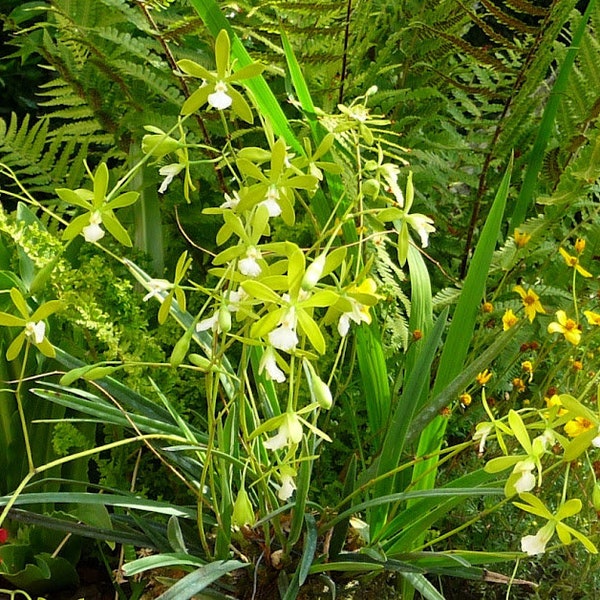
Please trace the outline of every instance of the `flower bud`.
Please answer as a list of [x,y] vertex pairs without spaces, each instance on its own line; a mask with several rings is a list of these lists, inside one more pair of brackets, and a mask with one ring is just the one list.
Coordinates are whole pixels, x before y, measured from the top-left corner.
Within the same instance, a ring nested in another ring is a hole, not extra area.
[[189,362],[194,365],[205,371],[210,370],[211,366],[211,361],[207,358],[198,354],[193,353],[188,356]]
[[252,526],[255,522],[255,514],[248,494],[246,489],[240,490],[233,506],[232,519],[232,523],[234,526],[241,527],[245,525],[248,525]]
[[321,408],[328,410],[331,408],[333,401],[332,395],[330,390],[327,385],[320,377],[316,376],[313,380],[313,387],[315,398]]
[[218,324],[221,331],[225,333],[230,332],[232,323],[231,317],[231,313],[225,307],[221,307],[218,312]]
[[596,482],[594,486],[592,498],[593,505],[595,510],[600,513],[600,483]]
[[362,190],[365,195],[371,198],[375,198],[378,196],[380,189],[380,182],[377,180],[372,178],[363,182],[362,186]]
[[165,137],[166,136],[158,134],[156,135],[145,135],[142,140],[142,151],[146,154],[156,157],[161,158],[167,154],[174,152],[182,146],[180,142],[169,136]]
[[304,291],[308,291],[314,288],[322,275],[324,269],[326,257],[325,254],[322,254],[314,260],[308,267],[305,272],[301,285],[301,287]]
[[182,337],[178,340],[174,347],[171,355],[169,361],[172,367],[178,367],[182,363],[185,358],[190,346],[193,329],[189,329],[191,330],[186,331]]

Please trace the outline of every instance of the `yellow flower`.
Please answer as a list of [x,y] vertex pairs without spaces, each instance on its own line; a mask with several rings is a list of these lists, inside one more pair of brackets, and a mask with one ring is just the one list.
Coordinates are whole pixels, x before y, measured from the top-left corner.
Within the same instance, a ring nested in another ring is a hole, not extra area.
[[485,313],[489,313],[493,312],[494,308],[492,303],[490,302],[484,302],[482,306],[482,311]]
[[582,254],[585,249],[586,243],[585,239],[578,238],[576,241],[574,246],[576,251],[578,254]]
[[515,244],[518,248],[522,248],[527,245],[531,238],[530,234],[520,232],[517,228],[514,231],[514,238]]
[[485,371],[479,373],[476,377],[476,380],[479,385],[483,386],[487,384],[491,378],[492,377],[492,373],[487,369],[483,370]]
[[592,277],[592,274],[583,268],[579,263],[579,258],[569,255],[563,248],[559,248],[559,251],[568,266],[574,268],[584,277]]
[[581,333],[576,322],[569,318],[567,318],[565,311],[560,310],[556,312],[557,321],[551,322],[548,326],[548,333],[562,333],[567,341],[574,345],[578,345],[581,338]]
[[512,289],[520,295],[524,305],[525,313],[531,323],[534,319],[537,312],[545,314],[545,311],[540,302],[537,294],[530,289],[526,291],[521,285],[517,285]]
[[[555,394],[550,397],[551,398],[546,397],[544,398],[548,408],[552,408],[554,406],[562,406],[562,403],[560,399],[559,395]],[[557,416],[562,416],[567,412],[563,407],[558,410]]]
[[512,383],[517,392],[521,393],[525,391],[526,387],[524,382],[522,378],[513,378]]
[[513,313],[512,309],[508,309],[505,313],[502,318],[503,324],[503,330],[506,331],[512,327],[518,322],[518,318]]
[[572,364],[572,369],[575,371],[581,371],[583,368],[583,364],[582,362],[578,360],[574,360]]
[[467,393],[463,393],[460,397],[460,402],[463,407],[466,407],[470,405],[472,401],[471,395]]
[[521,365],[524,372],[528,373],[529,375],[528,382],[529,380],[530,384],[533,378],[533,371],[534,371],[532,362],[528,360],[524,361],[523,361]]
[[593,325],[600,325],[600,314],[590,311],[584,311],[584,315],[585,315],[589,323]]
[[570,421],[566,423],[564,427],[565,433],[570,437],[575,437],[593,428],[594,424],[589,420],[583,417],[576,417],[575,419]]

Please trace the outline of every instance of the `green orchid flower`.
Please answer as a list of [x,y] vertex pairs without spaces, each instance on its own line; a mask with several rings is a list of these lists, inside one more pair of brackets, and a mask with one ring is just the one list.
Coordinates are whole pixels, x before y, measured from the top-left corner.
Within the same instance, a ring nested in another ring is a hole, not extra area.
[[8,313],[0,312],[0,326],[15,327],[22,327],[23,329],[11,343],[6,351],[6,360],[13,361],[20,353],[24,343],[33,344],[44,355],[51,358],[55,356],[54,348],[46,336],[46,325],[44,320],[62,307],[62,303],[57,300],[47,302],[40,306],[32,313],[21,292],[16,288],[11,288],[10,297],[21,316],[16,316]]
[[203,85],[194,92],[185,102],[181,110],[181,114],[186,115],[193,113],[206,103],[218,110],[232,109],[235,114],[243,120],[251,124],[253,120],[252,110],[245,99],[233,86],[243,80],[255,77],[262,73],[264,66],[258,63],[251,63],[234,71],[235,63],[230,63],[230,39],[226,30],[221,30],[216,39],[215,50],[216,71],[210,71],[192,60],[184,59],[177,63],[179,67],[185,74],[204,80]]
[[105,233],[102,224],[117,241],[130,248],[133,244],[127,232],[117,219],[113,211],[118,208],[122,208],[134,204],[139,196],[139,192],[128,192],[118,195],[115,199],[110,199],[110,193],[107,197],[109,173],[106,163],[100,163],[94,175],[89,174],[93,182],[93,190],[83,189],[74,190],[62,188],[56,190],[57,195],[65,202],[86,209],[86,213],[75,217],[63,232],[63,239],[68,241],[74,239],[77,235],[82,234],[87,242],[93,243],[98,241],[104,237]]
[[523,510],[549,521],[534,535],[524,536],[521,540],[522,551],[530,555],[535,555],[544,553],[547,544],[556,531],[561,542],[566,545],[570,544],[573,537],[580,541],[589,552],[596,554],[598,551],[594,544],[584,535],[573,528],[563,523],[562,520],[579,513],[582,507],[582,502],[578,499],[570,499],[561,503],[555,515],[546,507],[542,501],[532,494],[526,492],[519,495],[524,502],[514,502],[514,505]]

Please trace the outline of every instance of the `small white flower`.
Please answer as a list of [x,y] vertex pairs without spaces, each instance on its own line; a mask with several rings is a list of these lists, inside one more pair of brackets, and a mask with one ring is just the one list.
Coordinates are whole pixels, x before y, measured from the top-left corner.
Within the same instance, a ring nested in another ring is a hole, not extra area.
[[247,251],[245,257],[238,262],[238,268],[241,273],[249,277],[257,277],[262,271],[262,269],[258,263],[257,260],[261,258],[261,254],[259,250],[251,246]]
[[398,166],[390,163],[386,163],[381,166],[380,169],[390,191],[394,196],[400,207],[404,208],[404,196],[398,184],[398,176],[400,171]]
[[211,330],[216,333],[220,333],[221,331],[219,320],[219,314],[217,310],[212,316],[202,320],[196,326],[196,331],[198,332]]
[[264,447],[271,450],[278,450],[284,447],[288,444],[288,437],[285,432],[284,433],[280,427],[277,434],[265,442],[264,443]]
[[162,194],[166,191],[168,187],[173,180],[175,176],[179,174],[184,168],[184,165],[178,163],[174,163],[161,167],[159,170],[159,174],[165,177],[165,178],[159,188],[158,192]]
[[283,351],[288,352],[292,351],[297,345],[299,341],[295,330],[284,325],[281,325],[269,333],[268,338],[270,343],[276,348]]
[[265,200],[258,204],[265,206],[268,210],[269,217],[276,217],[282,214],[282,210],[278,202],[279,196],[280,198],[279,192],[276,186],[272,185],[268,188]]
[[227,93],[227,84],[222,81],[218,81],[215,85],[215,91],[208,96],[208,104],[214,108],[221,110],[226,109],[230,107],[232,103],[232,99]]
[[269,379],[273,380],[279,383],[283,383],[286,379],[284,372],[278,367],[276,360],[276,356],[273,348],[269,347],[264,353],[259,364],[259,373],[265,370]]
[[535,469],[535,463],[529,459],[519,461],[515,466],[513,472],[521,474],[519,478],[515,483],[514,486],[517,493],[527,492],[535,488],[536,482],[536,478],[532,471]]
[[592,445],[597,448],[600,448],[600,435],[599,435],[592,439]]
[[32,322],[27,322],[25,328],[25,335],[28,337],[33,337],[34,343],[39,344],[43,342],[45,335],[45,324],[42,320],[36,323]]
[[302,439],[303,434],[302,425],[296,414],[291,412],[284,413],[284,419],[279,427],[276,435],[265,442],[264,443],[264,447],[271,450],[277,450],[292,444],[298,444]]
[[220,208],[224,208],[233,210],[237,207],[241,200],[239,195],[237,191],[233,191],[233,196],[231,196],[227,193],[224,194],[225,200],[220,206]]
[[167,291],[171,288],[172,284],[168,280],[162,279],[151,279],[148,283],[150,289],[143,299],[144,302],[152,298],[156,298],[160,301],[164,300],[161,295],[162,293]]
[[411,214],[406,217],[406,220],[411,227],[415,230],[420,237],[422,246],[424,248],[428,247],[429,234],[435,232],[432,219],[422,214]]
[[371,320],[368,312],[365,306],[353,298],[349,298],[352,305],[352,311],[344,313],[340,316],[338,323],[338,332],[342,338],[346,336],[349,330],[351,321],[359,325],[363,322],[370,323]]
[[282,474],[282,482],[277,493],[278,498],[284,501],[288,500],[293,494],[296,489],[296,485],[292,475],[286,474]]
[[232,313],[239,311],[241,308],[241,306],[249,297],[243,288],[239,288],[236,292],[236,290],[230,292],[227,301],[228,306],[228,310]]
[[94,211],[90,216],[89,225],[83,228],[82,232],[84,237],[86,241],[92,243],[97,241],[104,237],[105,233],[101,226],[102,220],[102,214],[98,211]]
[[269,333],[268,338],[271,345],[278,349],[286,352],[290,352],[296,347],[299,342],[296,331],[296,317],[294,308],[290,307],[285,316],[278,327]]
[[494,428],[492,423],[484,422],[485,423],[480,423],[476,426],[476,430],[473,436],[473,440],[475,441],[479,440],[478,454],[481,458],[485,450],[485,445],[487,438],[492,432]]
[[536,535],[530,535],[524,536],[521,540],[521,550],[531,556],[544,553],[547,544],[554,534],[554,527],[552,523],[548,523],[537,532]]

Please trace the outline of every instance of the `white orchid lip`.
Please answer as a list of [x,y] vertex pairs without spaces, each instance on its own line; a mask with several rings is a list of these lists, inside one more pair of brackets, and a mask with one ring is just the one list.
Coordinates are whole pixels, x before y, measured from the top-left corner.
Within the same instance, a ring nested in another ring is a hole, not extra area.
[[208,96],[208,104],[214,108],[219,110],[223,110],[229,108],[232,103],[232,99],[227,93],[227,84],[223,81],[218,81],[215,85],[215,91]]
[[275,352],[270,346],[265,351],[261,359],[259,367],[259,373],[265,371],[268,378],[279,383],[285,382],[286,378],[284,373],[277,364]]
[[168,187],[173,180],[175,176],[179,174],[183,170],[184,166],[178,163],[174,163],[164,166],[159,169],[159,174],[165,177],[159,188],[158,192],[162,194],[165,193]]
[[253,278],[258,276],[262,273],[262,269],[257,261],[261,258],[261,254],[259,250],[253,247],[247,249],[245,257],[238,262],[238,269],[242,274]]
[[25,326],[25,335],[28,337],[33,337],[34,343],[39,344],[43,342],[45,335],[45,324],[42,320],[36,323],[34,322],[27,322]]
[[296,489],[296,485],[292,476],[290,475],[283,475],[281,485],[277,493],[278,498],[284,501],[289,499],[293,494]]
[[104,230],[100,226],[102,222],[102,216],[99,211],[95,211],[90,214],[89,225],[83,228],[82,233],[86,241],[92,243],[97,241],[103,238],[105,234]]
[[152,279],[148,282],[150,289],[147,294],[143,298],[144,303],[154,297],[155,297],[162,301],[161,293],[168,291],[172,286],[171,282],[167,280],[163,279]]

